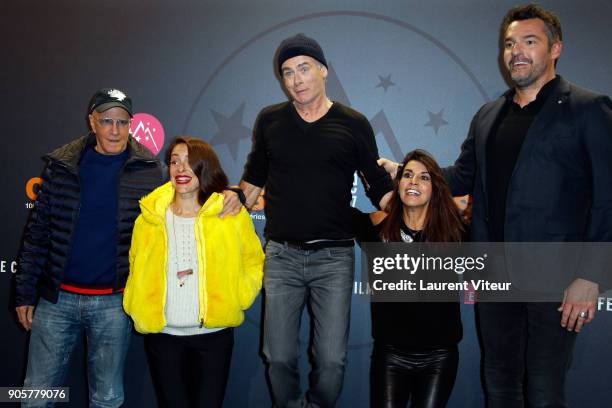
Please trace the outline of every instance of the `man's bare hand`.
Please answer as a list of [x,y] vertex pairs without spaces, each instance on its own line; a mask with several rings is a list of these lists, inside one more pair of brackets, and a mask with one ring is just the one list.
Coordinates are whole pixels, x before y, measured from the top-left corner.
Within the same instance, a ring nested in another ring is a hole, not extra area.
[[397,173],[398,167],[399,164],[395,162],[385,158],[379,158],[377,161],[378,165],[383,167],[385,171],[389,174],[392,179],[395,179]]
[[17,316],[19,321],[26,331],[30,331],[32,327],[33,316],[34,310],[34,306],[18,306],[16,308]]
[[231,190],[223,190],[224,199],[223,208],[221,213],[219,215],[220,219],[228,215],[233,216],[237,215],[240,211],[242,205],[239,198],[237,193]]
[[584,324],[590,323],[595,318],[596,306],[599,293],[599,284],[580,278],[576,278],[564,292],[564,298],[562,303],[558,310],[562,312],[561,319],[561,326],[570,331],[580,332]]

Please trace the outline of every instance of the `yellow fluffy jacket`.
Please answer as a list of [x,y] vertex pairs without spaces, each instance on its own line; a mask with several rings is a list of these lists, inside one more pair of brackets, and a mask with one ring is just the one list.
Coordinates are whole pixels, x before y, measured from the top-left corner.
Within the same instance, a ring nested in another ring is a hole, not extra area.
[[[196,246],[198,255],[198,281],[200,293],[199,320],[204,326],[210,328],[239,326],[244,320],[244,311],[252,304],[262,286],[264,256],[260,241],[255,232],[252,220],[243,207],[237,216],[218,217],[223,205],[223,194],[213,193],[199,211],[195,225]],[[158,333],[166,326],[165,313],[167,278],[168,247],[165,213],[174,196],[174,186],[169,182],[155,190],[140,201],[141,214],[135,222],[129,258],[130,262],[130,272],[124,292],[123,306],[127,314],[132,317],[137,331],[141,333]]]

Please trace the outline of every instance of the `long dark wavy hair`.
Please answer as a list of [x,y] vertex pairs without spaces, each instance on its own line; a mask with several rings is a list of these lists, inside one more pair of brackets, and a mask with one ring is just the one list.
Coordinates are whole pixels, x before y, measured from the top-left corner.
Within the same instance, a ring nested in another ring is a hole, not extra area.
[[190,167],[198,179],[199,183],[198,201],[200,205],[203,205],[213,192],[220,193],[228,187],[228,179],[221,166],[218,158],[214,150],[208,143],[196,138],[185,136],[177,136],[171,143],[167,150],[165,159],[166,165],[170,166],[171,155],[174,148],[179,144],[186,144],[188,151],[188,159]]
[[388,215],[385,220],[381,232],[381,237],[384,241],[393,242],[401,242],[400,225],[403,215],[403,204],[399,195],[399,183],[403,175],[406,164],[411,161],[417,161],[424,165],[431,177],[432,191],[423,229],[425,240],[429,242],[452,242],[461,241],[464,228],[460,214],[452,198],[450,189],[439,166],[430,154],[423,150],[418,149],[410,152],[406,155],[401,166],[396,175],[394,182],[394,192],[388,207]]

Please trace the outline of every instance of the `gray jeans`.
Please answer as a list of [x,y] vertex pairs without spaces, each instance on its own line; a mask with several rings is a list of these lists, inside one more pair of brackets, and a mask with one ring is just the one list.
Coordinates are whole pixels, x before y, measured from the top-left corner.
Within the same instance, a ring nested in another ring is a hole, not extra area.
[[[295,249],[274,241],[268,241],[264,271],[265,302],[263,351],[268,365],[268,373],[274,405],[278,407],[296,407],[301,406],[334,407],[342,386],[345,365],[354,270],[354,247],[334,247],[315,250],[305,250]],[[313,327],[310,349],[313,366],[309,391],[303,397],[301,392],[298,366],[299,344],[298,338],[302,312],[306,303],[311,313],[311,320]]]

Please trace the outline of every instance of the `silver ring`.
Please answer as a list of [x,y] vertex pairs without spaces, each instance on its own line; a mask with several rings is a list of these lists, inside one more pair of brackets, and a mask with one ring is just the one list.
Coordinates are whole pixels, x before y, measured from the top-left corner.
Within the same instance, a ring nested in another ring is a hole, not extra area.
[[588,311],[581,311],[578,315],[579,318],[583,318],[584,319],[588,318]]

